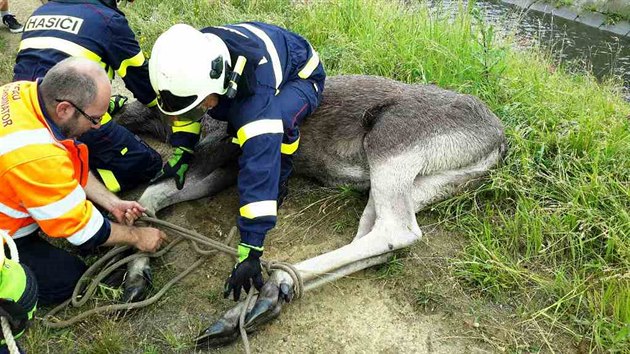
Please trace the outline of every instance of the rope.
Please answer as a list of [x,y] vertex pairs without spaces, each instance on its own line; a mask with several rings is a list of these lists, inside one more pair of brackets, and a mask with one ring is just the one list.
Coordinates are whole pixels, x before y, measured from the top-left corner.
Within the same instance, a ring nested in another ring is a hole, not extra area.
[[[56,329],[68,327],[94,314],[136,309],[151,305],[161,298],[167,290],[194,270],[204,261],[206,256],[220,251],[235,258],[238,254],[236,249],[228,245],[236,233],[236,227],[232,228],[225,241],[221,242],[208,238],[196,232],[156,218],[151,216],[143,216],[138,221],[161,226],[180,236],[167,246],[155,254],[139,253],[125,257],[99,272],[84,290],[83,283],[109,260],[122,252],[128,250],[129,246],[119,246],[111,250],[88,269],[79,280],[73,292],[72,297],[56,307],[43,317],[42,323],[45,327]],[[197,260],[188,268],[170,281],[157,293],[150,298],[143,301],[123,304],[115,304],[98,307],[83,312],[67,320],[52,319],[56,314],[70,305],[77,307],[83,306],[92,296],[96,290],[100,281],[120,266],[141,257],[147,257],[154,258],[162,256],[178,243],[184,239],[188,241],[195,252],[204,257]],[[284,262],[272,262],[260,260],[268,274],[275,270],[281,270],[287,273],[292,277],[294,285],[294,298],[302,297],[304,290],[304,282],[298,270],[291,264]],[[250,353],[249,343],[245,326],[245,315],[253,298],[254,292],[252,287],[248,295],[244,306],[239,317],[239,329],[245,348],[246,353]],[[210,250],[201,249],[199,245],[209,246]]]
[[20,354],[20,352],[12,333],[10,325],[8,319],[5,317],[0,317],[0,320],[2,328],[2,332],[4,336],[6,344],[9,350],[9,354]]
[[[0,241],[1,239],[0,245],[6,243],[9,249],[11,255],[11,259],[17,263],[19,263],[19,254],[15,242],[11,236],[4,230],[0,230]],[[6,257],[4,251],[4,247],[1,247],[0,252],[0,266],[4,265]]]
[[[217,250],[225,253],[234,257],[239,256],[236,249],[225,244],[208,238],[192,230],[189,230],[174,224],[152,217],[142,217],[140,220],[156,225],[160,225],[173,231],[183,237],[191,241],[209,246]],[[294,295],[297,300],[303,296],[304,283],[302,277],[298,270],[291,264],[286,262],[268,261],[260,260],[269,275],[274,270],[280,270],[289,274],[293,280],[294,284]]]
[[[148,254],[140,252],[126,257],[116,262],[99,272],[92,280],[83,293],[83,283],[86,282],[87,278],[98,270],[108,261],[120,253],[125,251],[130,248],[127,246],[121,246],[113,248],[90,267],[81,277],[75,287],[72,297],[48,312],[42,319],[42,323],[46,328],[59,329],[64,328],[75,324],[86,318],[95,314],[125,311],[146,307],[158,301],[164,294],[169,289],[179,281],[187,276],[203,262],[206,258],[201,258],[197,260],[190,266],[163,286],[158,293],[149,298],[142,301],[120,304],[114,304],[97,307],[81,313],[75,316],[65,320],[53,319],[56,314],[70,305],[77,308],[82,306],[90,300],[95,292],[101,280],[119,267],[136,259],[143,257],[157,258],[163,255],[182,240],[180,236],[160,251],[153,254]],[[235,233],[231,231],[225,241],[230,242]],[[208,254],[217,253],[213,250]]]
[[[19,263],[19,256],[16,245],[14,241],[10,235],[4,230],[0,230],[0,270],[4,265],[6,257],[4,251],[4,243],[6,243],[9,249],[11,255],[11,259],[18,263]],[[18,347],[12,332],[10,324],[6,317],[0,317],[1,326],[3,335],[10,354],[20,354],[20,351]]]
[[[205,237],[192,230],[189,230],[168,222],[152,217],[142,217],[140,220],[153,224],[162,226],[167,228],[183,237],[192,241],[194,249],[200,251],[196,243],[200,243],[214,248],[234,257],[238,255],[237,250],[226,245]],[[297,300],[302,297],[304,290],[304,284],[302,276],[294,266],[286,262],[277,262],[260,260],[269,275],[274,270],[282,270],[289,274],[293,280],[294,286],[294,296]],[[245,324],[245,317],[254,295],[254,287],[250,286],[251,291],[248,294],[243,307],[239,315],[239,330],[244,346],[246,354],[251,352]],[[234,227],[231,231],[235,231]]]
[[251,291],[248,294],[245,301],[244,306],[241,310],[239,317],[239,331],[242,339],[246,354],[250,354],[251,352],[248,338],[245,326],[245,317],[248,309],[253,298],[254,289],[250,287]]

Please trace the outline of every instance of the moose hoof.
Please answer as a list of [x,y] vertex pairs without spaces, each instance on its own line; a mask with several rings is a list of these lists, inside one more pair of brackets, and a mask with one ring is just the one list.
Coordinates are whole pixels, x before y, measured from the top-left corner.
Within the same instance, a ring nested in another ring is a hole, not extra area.
[[279,316],[284,302],[290,302],[293,296],[293,290],[287,283],[276,284],[272,281],[268,281],[263,287],[254,306],[249,312],[245,318],[246,328],[253,331],[257,329],[262,325],[272,321]]
[[147,266],[140,272],[133,272],[133,269],[129,271],[125,280],[122,301],[126,303],[142,301],[146,298],[152,286],[151,268]]
[[197,347],[213,348],[229,344],[235,341],[238,337],[239,332],[237,326],[227,323],[222,318],[200,333],[195,340]]

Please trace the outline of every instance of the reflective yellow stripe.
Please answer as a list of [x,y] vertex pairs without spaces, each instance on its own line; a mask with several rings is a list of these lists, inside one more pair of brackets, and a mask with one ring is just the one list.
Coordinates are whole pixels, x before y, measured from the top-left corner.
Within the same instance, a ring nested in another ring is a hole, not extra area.
[[199,122],[179,121],[175,121],[173,122],[172,131],[173,133],[180,132],[186,132],[196,134],[200,134],[201,127],[201,123]]
[[37,38],[30,38],[22,40],[20,44],[19,50],[32,49],[53,49],[61,51],[71,56],[83,57],[97,62],[102,63],[101,57],[95,53],[77,44],[67,40],[53,37],[39,37]]
[[111,115],[107,112],[102,116],[102,119],[100,123],[102,125],[104,125],[111,121],[112,119]]
[[65,53],[71,56],[87,58],[96,62],[107,71],[107,74],[110,80],[114,78],[114,73],[113,69],[103,62],[101,57],[97,54],[88,49],[70,41],[53,37],[40,37],[36,38],[30,38],[22,40],[18,51],[29,49],[54,49]]
[[239,209],[241,216],[250,219],[263,216],[277,216],[277,200],[268,200],[266,201],[262,201],[250,203],[244,206]]
[[283,143],[281,145],[281,153],[287,155],[291,155],[295,153],[299,146],[299,143],[300,139],[298,136],[298,138],[295,142],[287,144]]
[[157,98],[155,98],[155,99],[146,105],[146,107],[150,108],[156,106],[157,104]]
[[231,142],[235,144],[240,145],[238,139],[239,138],[233,137]]
[[240,128],[237,132],[237,138],[240,146],[242,147],[247,140],[251,138],[259,135],[266,134],[283,133],[284,132],[282,123],[282,119],[264,119],[249,123]]
[[118,192],[122,189],[121,188],[117,180],[112,171],[103,169],[97,169],[98,172],[103,182],[107,188],[109,190],[114,193]]
[[126,76],[128,67],[138,67],[142,66],[145,60],[145,58],[141,50],[140,52],[133,57],[124,60],[121,64],[117,71],[121,78],[123,78]]
[[128,151],[128,148],[126,147],[122,149],[120,153],[124,156]]
[[105,63],[101,63],[101,67],[102,66],[106,69],[108,77],[110,80],[110,81],[114,79],[114,70],[110,67],[103,64]]
[[320,61],[317,51],[316,53],[311,46],[312,55],[308,62],[307,63],[304,67],[298,74],[300,78],[304,79],[308,78],[317,67]]

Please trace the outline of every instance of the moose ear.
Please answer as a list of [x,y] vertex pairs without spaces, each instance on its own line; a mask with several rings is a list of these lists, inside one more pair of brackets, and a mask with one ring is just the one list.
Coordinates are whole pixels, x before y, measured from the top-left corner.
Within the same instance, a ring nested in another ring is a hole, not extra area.
[[211,66],[211,70],[209,74],[209,75],[211,79],[216,79],[220,78],[223,72],[224,68],[223,60],[222,56],[218,57],[212,61]]

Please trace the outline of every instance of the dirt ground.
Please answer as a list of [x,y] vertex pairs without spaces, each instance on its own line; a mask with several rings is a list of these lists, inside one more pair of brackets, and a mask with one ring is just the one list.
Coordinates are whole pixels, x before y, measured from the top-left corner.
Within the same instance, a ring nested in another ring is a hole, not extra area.
[[[252,352],[309,353],[446,353],[551,352],[550,348],[537,340],[529,341],[530,334],[537,331],[537,326],[523,322],[509,300],[502,304],[492,303],[478,293],[471,293],[453,277],[452,260],[465,246],[467,241],[463,236],[442,230],[429,211],[417,215],[424,234],[423,240],[409,249],[398,253],[388,265],[367,270],[307,293],[305,297],[285,307],[279,319],[250,337]],[[232,260],[223,255],[211,257],[195,272],[173,288],[157,304],[119,318],[115,316],[98,316],[67,330],[47,331],[36,323],[21,343],[29,353],[182,353],[197,352],[190,341],[234,303],[221,297],[222,285],[232,266]],[[265,258],[296,262],[339,247],[352,240],[366,197],[359,195],[345,196],[335,190],[321,188],[304,179],[294,179],[291,184],[291,195],[279,213],[278,225],[267,238]],[[215,238],[218,232],[225,234],[233,225],[238,208],[235,187],[216,196],[171,207],[160,213],[160,217]],[[186,245],[180,245],[153,266],[156,284],[163,284],[168,277],[185,268],[197,257]],[[22,21],[40,4],[39,0],[12,0],[11,9]],[[16,53],[20,35],[12,35],[3,28],[0,34],[8,42],[10,50],[2,54]],[[217,351],[228,353],[244,351],[240,341]],[[563,340],[567,345],[555,346],[555,352],[575,352],[573,344]],[[558,343],[558,338],[550,334],[542,334],[546,341]],[[41,317],[44,313],[41,309],[37,315]]]

